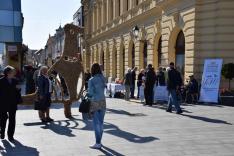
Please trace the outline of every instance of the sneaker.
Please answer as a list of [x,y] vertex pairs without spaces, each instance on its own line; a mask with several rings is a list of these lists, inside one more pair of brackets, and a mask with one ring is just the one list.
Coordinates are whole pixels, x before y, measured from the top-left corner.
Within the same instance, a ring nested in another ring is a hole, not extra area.
[[49,122],[45,119],[40,119],[42,123],[46,123]]
[[49,117],[50,118],[46,118],[46,121],[49,122],[53,122],[54,120],[53,119]]
[[182,114],[183,112],[184,111],[180,110],[175,113],[177,114]]
[[8,139],[10,142],[14,142],[15,141],[14,137],[8,137]]
[[168,109],[165,111],[171,113],[173,111],[170,109]]
[[102,145],[103,144],[95,144],[89,147],[92,149],[101,149]]
[[3,134],[2,133],[0,138],[3,140],[5,139],[5,135]]

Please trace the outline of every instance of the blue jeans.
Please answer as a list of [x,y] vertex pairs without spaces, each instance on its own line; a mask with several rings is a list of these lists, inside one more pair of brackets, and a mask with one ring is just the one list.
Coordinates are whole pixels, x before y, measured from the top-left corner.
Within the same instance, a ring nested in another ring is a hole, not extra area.
[[95,111],[93,115],[93,126],[95,133],[96,142],[97,144],[101,144],[101,141],[103,133],[103,128],[104,118],[106,110],[104,109],[96,111]]
[[177,98],[176,90],[174,89],[170,90],[167,91],[169,91],[169,95],[168,106],[167,110],[171,110],[172,109],[172,105],[174,105],[176,109],[177,113],[179,111],[181,111],[180,104],[180,103]]

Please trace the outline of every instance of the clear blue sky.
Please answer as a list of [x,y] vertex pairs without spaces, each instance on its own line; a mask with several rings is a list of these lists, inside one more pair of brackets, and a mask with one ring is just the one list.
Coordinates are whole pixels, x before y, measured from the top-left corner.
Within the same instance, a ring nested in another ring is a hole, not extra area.
[[37,49],[44,48],[45,45],[48,38],[49,34],[53,35],[55,33],[55,29],[57,29],[61,23],[62,26],[67,23],[69,23],[73,21],[73,14],[78,10],[81,5],[79,0],[21,0],[22,6],[22,10],[24,18],[23,36],[23,40],[24,44],[28,45],[30,49]]

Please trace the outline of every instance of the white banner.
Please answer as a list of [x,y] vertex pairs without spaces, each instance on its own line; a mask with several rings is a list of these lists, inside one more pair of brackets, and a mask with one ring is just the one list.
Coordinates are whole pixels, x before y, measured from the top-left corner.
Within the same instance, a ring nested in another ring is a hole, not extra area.
[[218,103],[219,89],[220,86],[221,72],[223,60],[221,59],[206,59],[205,62],[203,72],[201,87],[200,93],[200,97],[199,101],[202,102]]
[[168,101],[168,91],[166,86],[156,86],[155,84],[154,91],[154,99],[155,103],[157,101]]

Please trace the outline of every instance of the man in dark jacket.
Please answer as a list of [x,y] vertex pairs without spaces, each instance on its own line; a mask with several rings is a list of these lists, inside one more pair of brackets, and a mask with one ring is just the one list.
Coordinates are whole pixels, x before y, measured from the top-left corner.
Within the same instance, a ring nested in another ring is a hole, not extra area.
[[5,137],[5,131],[7,119],[9,119],[8,129],[8,133],[7,131],[9,141],[14,141],[14,136],[16,121],[15,117],[16,117],[17,104],[22,102],[21,96],[20,93],[20,88],[18,84],[18,81],[14,78],[15,76],[15,70],[13,67],[9,66],[7,66],[4,70],[4,77],[0,79],[0,129],[0,135],[1,139],[4,139]]
[[172,112],[172,105],[174,105],[176,109],[177,113],[177,114],[181,114],[182,112],[178,99],[178,95],[179,89],[182,84],[182,80],[181,75],[174,67],[174,63],[172,61],[170,64],[170,69],[168,71],[167,87],[169,94],[168,107],[166,111],[168,112]]
[[145,98],[146,102],[145,105],[149,105],[152,106],[153,102],[154,95],[154,91],[153,91],[156,79],[156,75],[151,64],[149,64],[147,68],[148,68],[146,73],[145,88]]
[[130,97],[130,89],[132,81],[131,68],[130,70],[130,67],[125,75],[124,79],[125,91],[125,100],[127,100],[128,101]]

